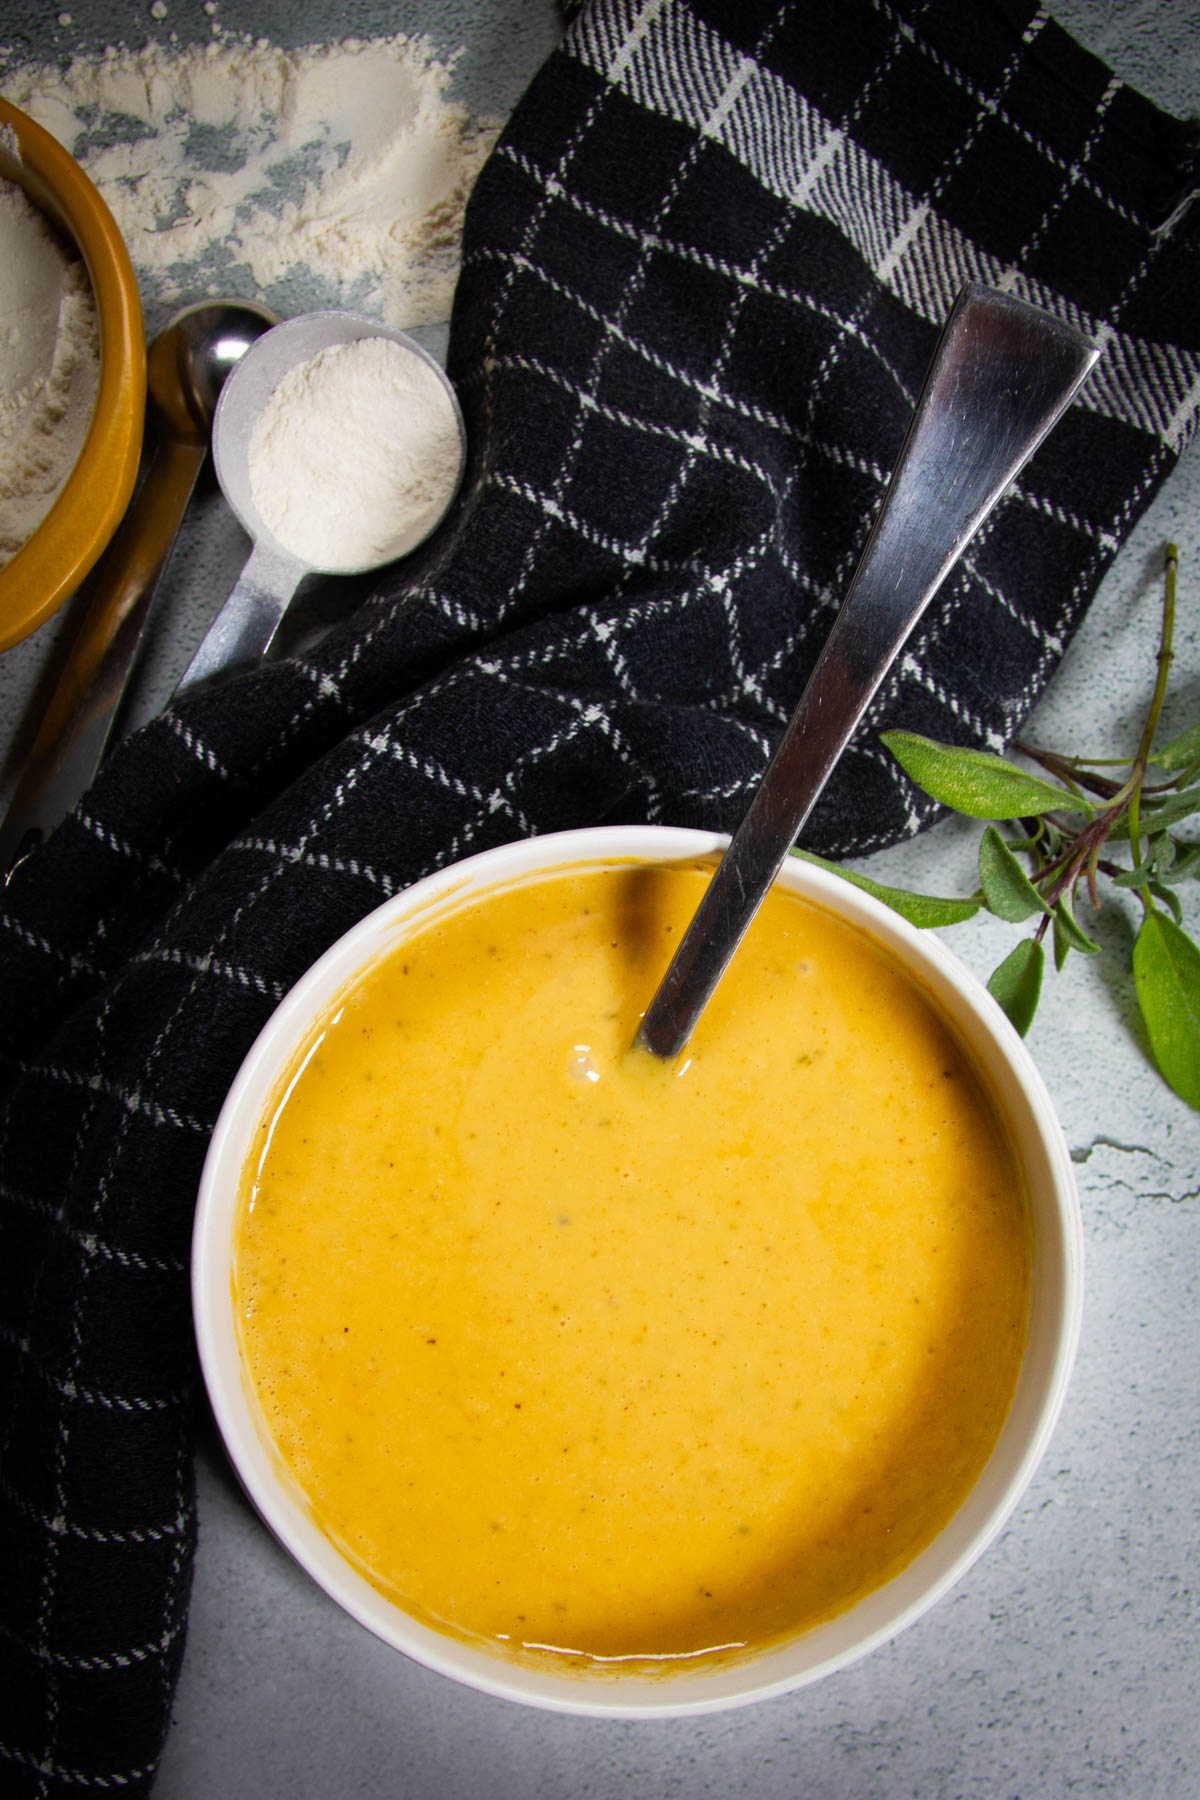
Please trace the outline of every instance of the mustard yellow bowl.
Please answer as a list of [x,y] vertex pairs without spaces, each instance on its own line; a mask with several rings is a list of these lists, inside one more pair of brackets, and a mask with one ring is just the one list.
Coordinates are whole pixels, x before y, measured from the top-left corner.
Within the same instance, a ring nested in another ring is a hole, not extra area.
[[18,183],[30,198],[78,247],[94,289],[99,331],[99,381],[92,419],[76,463],[44,519],[0,572],[0,651],[10,648],[40,626],[74,591],[107,545],[124,513],[135,483],[141,448],[145,405],[145,340],[137,284],[127,250],[107,206],[79,165],[47,131],[13,105],[0,99],[0,175]]

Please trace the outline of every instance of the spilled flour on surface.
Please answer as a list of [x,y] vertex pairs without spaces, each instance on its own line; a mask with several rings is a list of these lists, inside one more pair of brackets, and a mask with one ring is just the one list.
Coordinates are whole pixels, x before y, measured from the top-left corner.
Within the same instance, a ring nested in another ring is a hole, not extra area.
[[396,36],[285,50],[267,41],[222,35],[207,43],[110,49],[57,66],[0,62],[0,94],[32,115],[76,156],[111,208],[138,272],[147,311],[218,292],[263,297],[285,314],[323,305],[356,307],[403,327],[447,318],[457,275],[463,211],[471,186],[499,131],[496,122],[475,122],[464,106],[448,97],[453,62],[438,61],[427,40]]

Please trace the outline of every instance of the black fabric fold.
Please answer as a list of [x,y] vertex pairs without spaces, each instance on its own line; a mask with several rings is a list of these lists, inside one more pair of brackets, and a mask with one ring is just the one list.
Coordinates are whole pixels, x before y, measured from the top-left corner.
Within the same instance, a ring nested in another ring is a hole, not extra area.
[[388,572],[356,612],[308,653],[183,700],[119,749],[76,813],[13,879],[0,923],[0,1749],[7,1793],[143,1792],[151,1783],[181,1653],[195,1533],[188,1422],[196,1384],[186,1272],[194,1191],[218,1105],[255,1033],[304,967],[366,911],[432,868],[515,836],[611,820],[733,827],[800,692],[867,532],[943,317],[968,277],[1006,287],[1093,331],[1105,350],[1102,368],[941,592],[835,776],[804,841],[832,856],[866,852],[918,830],[932,814],[877,744],[887,725],[1001,749],[1045,686],[1104,571],[1194,430],[1200,383],[1197,209],[1162,227],[1188,182],[1195,135],[1124,88],[1032,5],[1010,0],[840,0],[837,6],[769,0],[599,0],[574,10],[566,41],[534,82],[481,175],[470,205],[449,358],[468,422],[471,467],[456,514],[418,563]]

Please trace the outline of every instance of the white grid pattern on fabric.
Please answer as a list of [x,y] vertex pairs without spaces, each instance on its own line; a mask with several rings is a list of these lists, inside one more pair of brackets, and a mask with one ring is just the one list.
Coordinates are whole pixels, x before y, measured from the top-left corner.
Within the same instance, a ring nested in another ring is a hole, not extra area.
[[42,1526],[49,1534],[104,1547],[137,1546],[159,1544],[186,1536],[189,1520],[182,1510],[158,1525],[125,1528],[84,1525],[61,1514],[48,1515],[32,1505],[26,1495],[0,1474],[0,1494],[22,1516]]
[[138,1272],[171,1275],[182,1273],[186,1266],[185,1259],[146,1255],[107,1240],[103,1235],[93,1230],[83,1230],[68,1224],[61,1205],[54,1205],[5,1183],[0,1189],[0,1196],[5,1204],[26,1209],[38,1215],[55,1233],[68,1239],[86,1256],[99,1258]]
[[[622,237],[644,241],[644,246],[718,272],[757,293],[795,305],[799,312],[818,315],[852,338],[887,372],[910,407],[916,397],[854,318],[837,315],[807,294],[756,277],[752,269],[728,264],[660,233],[648,237],[612,214],[575,196],[563,195],[562,202]],[[701,380],[623,327],[613,326],[625,349],[702,398],[714,400],[742,419],[778,432],[798,445],[872,477],[882,486],[888,475],[878,462],[868,461],[849,448],[801,429],[793,421]],[[502,261],[578,307],[582,315],[596,319],[596,309],[580,294],[536,264],[513,253],[487,249],[469,253],[468,267],[486,260]],[[1059,512],[1059,521],[1112,547],[1113,535],[1107,525]],[[671,427],[610,412],[613,419],[655,434],[671,435]],[[562,386],[571,386],[567,377],[530,359],[520,359],[525,367]],[[765,474],[761,468],[709,441],[705,452],[737,461],[748,472]],[[506,146],[497,153],[521,165],[536,181],[545,179],[538,169]],[[1040,508],[1044,503],[1017,484],[1008,497]],[[609,538],[598,538],[603,545],[626,557],[629,547]],[[523,487],[523,496],[544,507],[546,497]],[[584,523],[562,512],[558,516],[584,530]],[[607,410],[592,398],[582,401],[603,414]],[[897,231],[897,248],[903,248],[904,225]],[[909,218],[919,224],[919,207]],[[483,377],[468,377],[467,387]],[[517,359],[509,357],[506,365],[515,367]],[[503,357],[492,366],[506,366]],[[662,572],[668,572],[669,565],[658,564]],[[490,479],[512,480],[499,474]]]
[[[877,276],[900,285],[906,268],[924,280],[931,266],[943,276],[931,305],[927,289],[925,310],[938,315],[957,289],[958,277],[944,268],[945,228],[927,200],[915,202],[843,133],[819,119],[801,99],[790,111],[800,124],[790,141],[806,141],[812,161],[807,168],[790,169],[781,183],[778,158],[771,164],[768,185],[790,187],[793,196],[818,195],[817,207],[851,234],[863,215],[860,197],[864,182],[874,204],[871,248]],[[655,12],[656,42],[644,31],[639,51],[653,54],[651,91],[659,107],[713,135],[713,120],[735,118],[737,107],[712,107],[713,67],[722,63],[712,37],[677,8],[669,5]],[[915,681],[960,723],[968,724],[993,750],[1004,747],[1005,729],[986,726],[921,665],[920,650],[955,603],[960,584],[953,584],[941,595],[938,620],[930,622],[891,678],[874,711],[893,695],[904,677]],[[727,51],[722,65],[725,72],[737,67],[737,98],[755,87],[759,106],[789,116],[779,94],[794,95],[756,68],[750,80],[745,79],[744,60]],[[979,586],[1040,642],[1039,668],[1061,653],[1061,639],[1014,606],[991,579]],[[1021,489],[1015,498],[1092,537],[1102,550],[1113,547],[1115,534]],[[768,165],[760,153],[761,133],[738,133],[724,133],[727,146],[758,174]],[[997,94],[980,96],[975,130],[999,109],[1004,84]],[[628,87],[635,87],[640,65],[636,56],[624,59]],[[969,249],[970,272],[979,277],[989,272],[972,245]],[[1023,36],[1026,44],[1046,20],[1040,12]],[[834,590],[848,578],[854,551],[850,550]],[[891,239],[878,229],[880,219],[892,225]],[[737,272],[751,282],[758,270]],[[967,559],[963,568],[974,574],[973,560]],[[1008,77],[1018,65],[1014,55]],[[1067,173],[1079,180],[1077,167]]]
[[[1154,434],[1178,454],[1194,432],[1200,407],[1200,357],[1106,330],[1059,293],[984,252],[923,199],[907,193],[886,168],[820,116],[810,102],[777,77],[760,69],[754,76],[755,103],[773,117],[793,120],[784,142],[795,145],[801,161],[794,171],[775,151],[764,153],[762,133],[738,128],[732,117],[711,134],[769,190],[834,223],[896,296],[930,324],[943,320],[962,284],[971,279],[1004,288],[1067,319],[1107,348],[1101,378],[1091,380],[1079,403]],[[620,68],[606,60],[585,12],[568,36],[567,49],[638,103],[699,131],[705,119],[696,102],[707,71],[736,59],[737,54],[672,0],[666,0]],[[1087,185],[1099,201],[1128,216],[1108,194],[1016,124],[1008,121],[1067,181]],[[922,43],[946,75],[969,90],[989,116],[1004,115],[995,98],[977,91]],[[880,220],[905,220],[888,255],[879,256]],[[897,20],[898,28],[911,39],[911,28]]]

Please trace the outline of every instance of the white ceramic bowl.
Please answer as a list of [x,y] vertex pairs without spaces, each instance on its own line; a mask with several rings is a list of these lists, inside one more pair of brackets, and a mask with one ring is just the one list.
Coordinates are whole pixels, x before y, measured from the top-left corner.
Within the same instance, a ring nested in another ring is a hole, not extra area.
[[993,1453],[967,1499],[934,1541],[894,1579],[830,1621],[746,1662],[660,1680],[637,1675],[582,1679],[515,1665],[430,1629],[390,1604],[349,1565],[314,1523],[263,1434],[239,1357],[231,1276],[238,1185],[255,1129],[275,1085],[311,1024],[362,969],[393,948],[413,921],[427,922],[435,908],[553,868],[635,858],[651,862],[693,859],[723,850],[725,839],[687,829],[600,828],[527,840],[476,856],[425,879],[366,917],[321,958],[282,1002],[251,1050],[222,1109],[203,1173],[193,1247],[193,1297],[201,1363],[217,1421],[233,1464],[257,1510],[281,1542],[339,1605],[393,1647],[433,1669],[490,1694],[562,1712],[607,1717],[663,1717],[724,1709],[798,1688],[850,1663],[901,1631],[957,1582],[1010,1516],[1046,1446],[1064,1396],[1078,1333],[1082,1296],[1082,1235],[1070,1158],[1042,1081],[1018,1036],[985,990],[932,935],[919,932],[863,892],[807,863],[790,857],[779,881],[870,933],[937,998],[989,1081],[1025,1170],[1031,1202],[1034,1243],[1028,1340],[1015,1397]]

